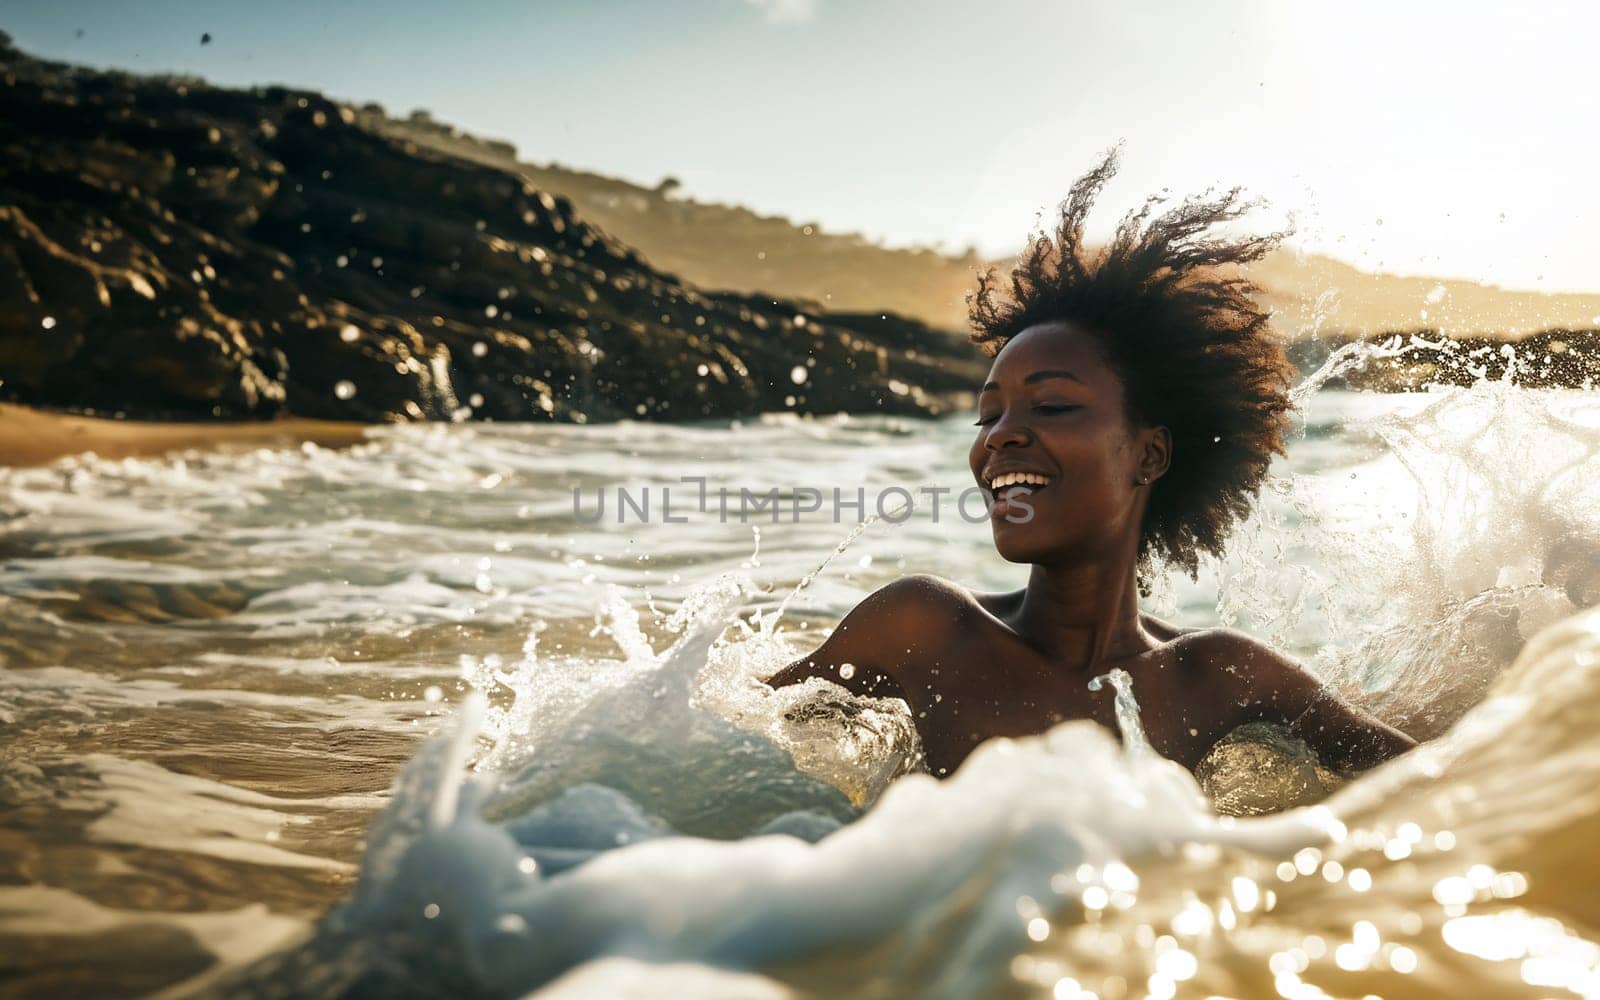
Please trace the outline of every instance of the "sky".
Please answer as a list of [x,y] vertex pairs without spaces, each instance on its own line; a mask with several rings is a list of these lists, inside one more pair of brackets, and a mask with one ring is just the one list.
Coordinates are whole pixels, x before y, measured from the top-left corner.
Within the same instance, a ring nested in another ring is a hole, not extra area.
[[697,200],[728,202],[889,242],[1009,254],[1108,146],[1123,143],[1123,172],[1104,195],[1095,234],[1152,193],[1184,194],[1237,184],[1264,200],[1259,226],[1295,225],[1295,244],[1372,270],[1477,280],[1516,289],[1600,292],[1600,145],[1599,4],[1257,0],[1152,3],[1124,0],[530,0],[470,3],[175,0],[153,3],[0,0],[0,27],[33,55],[144,72],[183,72],[228,85],[286,83],[403,114],[420,107],[469,131],[512,141],[526,160],[579,167],[652,185],[670,174]]

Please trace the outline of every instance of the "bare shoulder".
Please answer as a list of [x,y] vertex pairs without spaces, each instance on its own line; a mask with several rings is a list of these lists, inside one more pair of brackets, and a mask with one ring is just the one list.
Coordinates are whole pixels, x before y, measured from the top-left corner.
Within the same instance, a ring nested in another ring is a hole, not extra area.
[[1292,663],[1290,659],[1269,645],[1256,638],[1236,629],[1224,627],[1203,628],[1178,630],[1174,637],[1175,642],[1194,652],[1217,658],[1274,659]]
[[776,687],[820,676],[862,694],[891,694],[907,687],[918,670],[934,661],[964,617],[964,610],[977,607],[970,592],[951,582],[935,576],[920,574],[897,579],[873,592],[848,613],[818,649],[781,670],[767,682]]
[[921,642],[950,628],[964,612],[977,607],[974,595],[965,588],[943,578],[928,574],[916,574],[891,581],[867,597],[841,622],[840,629],[867,624],[914,636]]
[[1234,680],[1227,687],[1247,690],[1257,699],[1283,694],[1314,692],[1322,687],[1321,680],[1292,657],[1252,636],[1232,628],[1214,627],[1181,631],[1170,640],[1183,662],[1202,671],[1210,678],[1227,678]]
[[964,600],[971,601],[971,594],[968,590],[953,582],[932,574],[918,573],[897,578],[875,591],[871,597],[881,597],[910,604],[922,604]]

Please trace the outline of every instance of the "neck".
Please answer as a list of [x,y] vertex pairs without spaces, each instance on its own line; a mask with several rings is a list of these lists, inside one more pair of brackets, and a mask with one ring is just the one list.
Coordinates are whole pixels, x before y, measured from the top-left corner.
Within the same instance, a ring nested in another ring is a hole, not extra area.
[[1067,564],[1034,563],[1015,623],[1018,633],[1065,669],[1091,671],[1107,660],[1115,660],[1149,650],[1153,640],[1140,626],[1136,580],[1137,537],[1131,546],[1102,560],[1080,560]]

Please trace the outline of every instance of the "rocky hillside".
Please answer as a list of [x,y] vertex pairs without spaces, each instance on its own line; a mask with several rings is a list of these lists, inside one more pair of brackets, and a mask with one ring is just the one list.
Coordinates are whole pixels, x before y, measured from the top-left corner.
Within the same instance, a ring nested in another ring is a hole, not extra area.
[[363,126],[354,110],[312,93],[276,87],[244,91],[42,62],[19,53],[0,34],[0,398],[23,403],[150,416],[254,418],[285,414],[366,420],[473,418],[510,420],[695,419],[772,411],[934,414],[963,403],[985,367],[959,337],[892,314],[827,311],[813,303],[700,290],[659,269],[575,212],[572,204],[499,165],[465,159]]
[[540,188],[569,197],[582,215],[640,250],[652,263],[702,288],[757,290],[778,296],[814,300],[834,309],[862,311],[890,310],[943,329],[966,329],[966,296],[974,284],[974,271],[984,263],[971,251],[957,258],[926,248],[885,248],[855,233],[828,232],[820,223],[763,215],[742,206],[702,202],[685,197],[670,177],[652,188],[587,171],[520,160],[516,148],[507,142],[476,137],[419,111],[402,118],[389,117],[381,106],[370,104],[358,109],[358,121],[373,130],[429,148],[515,171]]

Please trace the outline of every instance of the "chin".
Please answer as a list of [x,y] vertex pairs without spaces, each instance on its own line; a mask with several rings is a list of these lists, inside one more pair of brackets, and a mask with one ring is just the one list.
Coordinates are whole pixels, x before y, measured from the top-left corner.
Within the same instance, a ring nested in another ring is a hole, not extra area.
[[1044,539],[1037,537],[1037,533],[1028,531],[1030,525],[1003,522],[993,522],[992,529],[993,543],[998,554],[1007,561],[1015,563],[1034,563],[1047,561],[1052,548]]
[[1108,555],[1104,543],[1110,533],[1084,534],[1072,530],[1057,517],[1036,518],[1029,523],[1014,523],[998,520],[991,522],[992,541],[998,554],[1006,561],[1021,564],[1071,564],[1104,559]]

